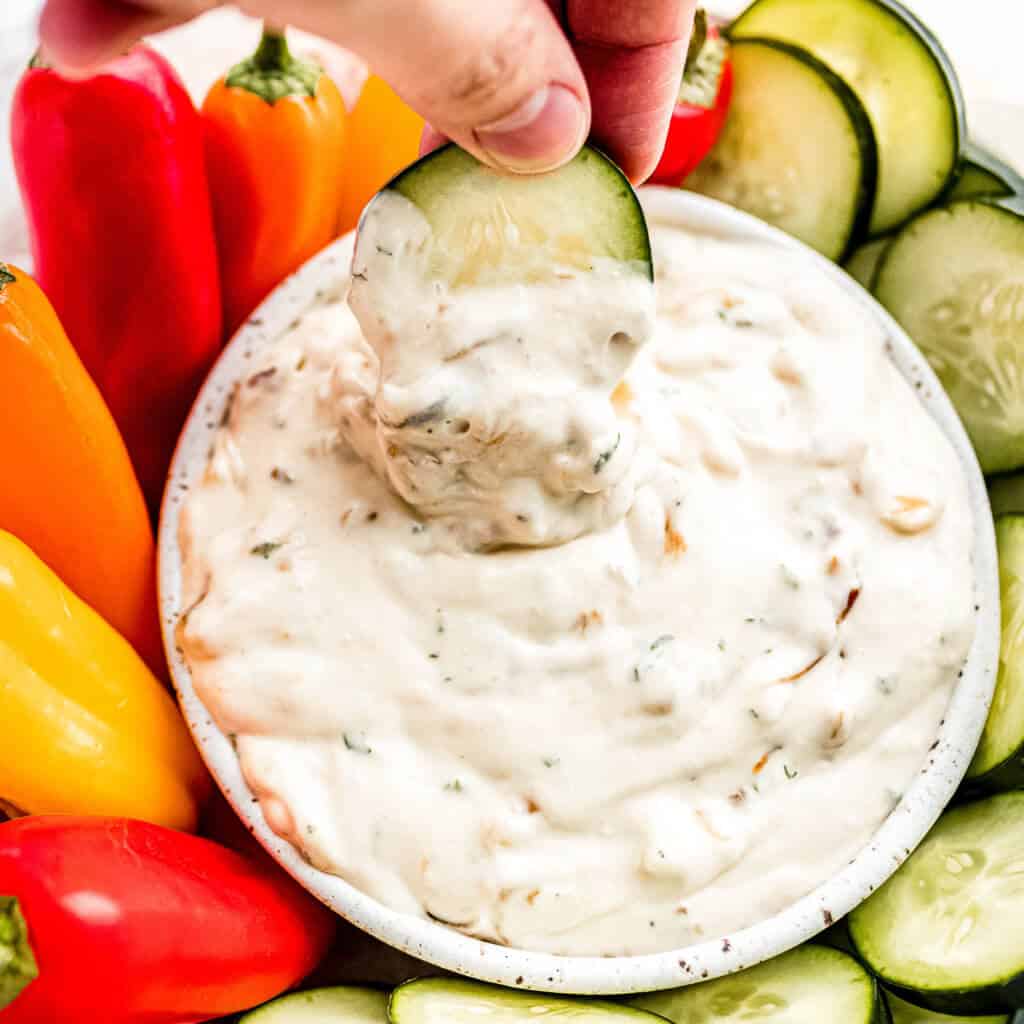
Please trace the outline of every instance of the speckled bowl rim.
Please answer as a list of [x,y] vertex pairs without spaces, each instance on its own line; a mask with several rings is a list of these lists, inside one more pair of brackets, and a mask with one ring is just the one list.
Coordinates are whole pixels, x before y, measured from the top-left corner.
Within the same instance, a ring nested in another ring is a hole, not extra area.
[[917,846],[952,797],[977,745],[994,689],[999,647],[998,576],[992,518],[982,474],[962,424],[929,366],[898,325],[840,269],[798,242],[753,218],[717,202],[679,190],[647,188],[640,194],[651,221],[680,225],[721,237],[766,241],[802,253],[817,272],[828,275],[870,311],[888,333],[887,353],[956,450],[967,480],[974,525],[977,621],[976,637],[933,749],[901,801],[862,851],[842,871],[781,912],[734,934],[662,953],[619,957],[565,957],[508,948],[474,939],[427,920],[394,911],[342,880],[312,867],[291,844],[271,831],[241,771],[236,752],[198,697],[173,633],[180,609],[181,565],[177,539],[180,509],[190,487],[203,473],[210,445],[234,385],[287,328],[347,272],[351,256],[351,235],[336,241],[278,287],[228,345],[204,385],[182,434],[169,476],[158,537],[158,577],[163,633],[174,685],[190,729],[208,767],[234,809],[267,850],[302,885],[341,916],[386,943],[435,966],[486,981],[548,992],[607,995],[659,990],[727,974],[775,956],[823,931],[878,888]]

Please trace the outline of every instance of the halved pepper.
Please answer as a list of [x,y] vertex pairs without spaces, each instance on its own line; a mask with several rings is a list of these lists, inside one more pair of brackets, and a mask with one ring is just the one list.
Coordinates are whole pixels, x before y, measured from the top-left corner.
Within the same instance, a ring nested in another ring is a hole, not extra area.
[[166,672],[156,601],[154,540],[144,498],[128,452],[108,407],[67,337],[47,297],[29,275],[17,268],[0,263],[0,377],[5,387],[0,409],[0,527],[21,538],[67,585],[127,639],[158,676]]
[[676,106],[673,111],[663,153],[650,179],[651,183],[677,187],[695,170],[712,149],[723,128],[731,101],[733,86],[733,74],[730,47],[717,25],[710,23],[703,9],[698,9]]
[[208,776],[173,699],[122,637],[60,581],[23,542],[0,530],[0,720],[4,725],[0,748],[0,801],[20,812],[126,816],[181,830],[193,830],[209,787]]

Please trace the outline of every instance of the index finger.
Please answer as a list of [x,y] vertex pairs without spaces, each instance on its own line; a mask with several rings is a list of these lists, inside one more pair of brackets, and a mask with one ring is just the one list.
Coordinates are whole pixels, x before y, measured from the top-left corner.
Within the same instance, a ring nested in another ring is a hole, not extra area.
[[564,20],[589,89],[592,106],[592,136],[635,182],[643,181],[654,169],[663,149],[671,115],[678,95],[687,47],[697,0],[566,0]]

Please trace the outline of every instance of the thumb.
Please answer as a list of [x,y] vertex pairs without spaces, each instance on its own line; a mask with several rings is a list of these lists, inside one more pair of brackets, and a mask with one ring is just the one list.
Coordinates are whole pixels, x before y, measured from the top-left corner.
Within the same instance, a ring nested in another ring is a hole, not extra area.
[[[313,6],[303,26],[355,51],[440,133],[495,167],[521,173],[551,170],[573,157],[589,134],[590,108],[586,84],[569,43],[545,0],[353,0]],[[275,0],[250,0],[251,7],[275,7]],[[299,24],[298,11],[291,18]]]

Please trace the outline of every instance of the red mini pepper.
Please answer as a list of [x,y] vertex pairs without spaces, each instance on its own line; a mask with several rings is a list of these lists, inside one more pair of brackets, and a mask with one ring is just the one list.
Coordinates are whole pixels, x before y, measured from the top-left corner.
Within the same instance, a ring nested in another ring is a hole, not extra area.
[[8,1024],[192,1024],[255,1006],[295,984],[316,966],[333,936],[336,918],[265,857],[250,859],[195,836],[128,819],[42,816],[22,818],[0,824],[0,966],[0,1020]]
[[703,10],[698,10],[677,102],[672,115],[665,147],[659,163],[650,179],[651,183],[679,186],[697,167],[716,143],[725,121],[732,95],[733,73],[728,44],[714,24],[709,24]]
[[196,391],[221,346],[221,300],[200,117],[173,68],[153,50],[140,44],[87,79],[70,79],[34,61],[19,83],[12,106],[12,144],[18,178],[28,216],[36,277],[53,304],[87,370],[98,385],[122,433],[151,510],[157,508],[174,444]]

